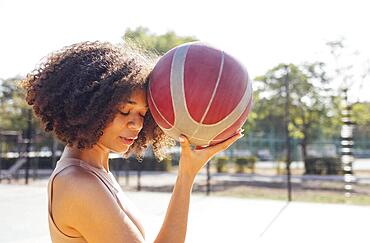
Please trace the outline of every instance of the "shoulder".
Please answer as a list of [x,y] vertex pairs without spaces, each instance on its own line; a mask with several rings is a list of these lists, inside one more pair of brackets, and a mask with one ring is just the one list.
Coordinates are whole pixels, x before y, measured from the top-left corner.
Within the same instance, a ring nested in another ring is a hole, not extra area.
[[89,242],[120,242],[124,241],[133,242],[143,242],[144,240],[139,230],[135,225],[120,207],[114,197],[105,185],[93,174],[81,167],[75,166],[71,166],[62,171],[55,177],[54,182],[53,209],[54,221],[64,232],[71,228],[76,230]]
[[57,174],[54,178],[52,184],[52,200],[51,209],[54,220],[58,227],[63,231],[69,232],[68,229],[78,221],[81,223],[81,220],[85,219],[84,214],[90,212],[96,211],[96,208],[100,206],[96,204],[102,201],[114,201],[113,197],[109,191],[101,181],[94,174],[79,166],[69,166]]
[[[81,205],[86,208],[95,206],[100,201],[104,201],[108,200],[115,201],[114,197],[102,181],[95,175],[91,172],[82,167],[78,166],[69,166],[56,175],[53,181],[53,206],[57,207],[57,212],[61,208],[61,211],[67,211],[63,209],[69,208],[68,210],[78,209]],[[88,203],[90,202],[96,202],[94,203]],[[58,206],[61,206],[59,209]]]
[[65,195],[72,195],[76,193],[83,193],[87,190],[91,188],[95,188],[100,186],[104,188],[104,184],[91,172],[79,166],[69,166],[56,175],[53,181],[53,186],[54,190],[62,189],[64,193],[68,193]]

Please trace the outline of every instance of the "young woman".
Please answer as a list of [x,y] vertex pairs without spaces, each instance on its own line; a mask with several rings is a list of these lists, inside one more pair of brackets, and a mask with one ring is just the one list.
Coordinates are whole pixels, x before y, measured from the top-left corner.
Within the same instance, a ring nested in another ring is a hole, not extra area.
[[[152,144],[155,153],[160,159],[163,155],[162,148],[172,143],[154,122],[148,110],[146,99],[147,77],[152,66],[151,60],[134,51],[107,43],[95,42],[85,42],[72,45],[50,55],[41,66],[23,80],[21,85],[26,91],[26,99],[46,131],[52,131],[57,138],[66,144],[64,151],[49,180],[48,189],[48,207],[49,227],[51,238],[54,243],[69,242],[113,243],[118,242],[145,242],[145,233],[134,208],[109,170],[109,152],[115,152],[127,156],[132,153],[140,156],[148,145]],[[195,177],[199,171],[213,155],[225,149],[242,136],[240,132],[223,143],[201,150],[193,150],[185,136],[180,136],[181,153],[177,178],[163,224],[155,242],[184,242],[186,233],[190,196]]]

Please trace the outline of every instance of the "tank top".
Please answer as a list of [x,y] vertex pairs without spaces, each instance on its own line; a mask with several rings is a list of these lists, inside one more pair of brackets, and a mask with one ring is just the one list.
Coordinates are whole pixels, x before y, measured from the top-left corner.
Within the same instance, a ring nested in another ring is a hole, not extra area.
[[51,237],[53,243],[86,243],[87,241],[82,237],[74,237],[64,234],[57,226],[54,221],[53,216],[51,210],[52,197],[53,189],[52,187],[53,181],[56,175],[66,168],[70,166],[79,166],[85,169],[99,178],[106,186],[112,194],[117,201],[122,210],[126,213],[129,218],[136,224],[139,230],[143,228],[140,222],[135,218],[131,215],[139,215],[139,212],[136,208],[127,197],[122,190],[119,184],[111,172],[107,173],[104,169],[100,169],[96,167],[90,165],[82,160],[77,159],[73,158],[66,158],[58,161],[56,167],[51,175],[49,179],[48,186],[48,217],[50,237]]

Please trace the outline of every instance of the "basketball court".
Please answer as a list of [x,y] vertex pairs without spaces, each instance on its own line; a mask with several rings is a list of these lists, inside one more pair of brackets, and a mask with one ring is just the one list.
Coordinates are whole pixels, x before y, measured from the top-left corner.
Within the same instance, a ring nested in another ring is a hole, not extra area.
[[[227,197],[193,195],[191,200],[188,226],[187,241],[192,243],[203,242],[334,242],[369,242],[368,230],[370,219],[370,207],[349,205],[302,203],[294,202],[290,204],[280,201],[242,199]],[[51,242],[49,238],[47,216],[47,199],[46,188],[45,184],[27,186],[19,185],[4,185],[0,186],[0,242],[5,243],[32,243],[38,243]],[[134,192],[126,193],[142,212],[148,242],[152,242],[162,223],[170,197],[170,193]]]

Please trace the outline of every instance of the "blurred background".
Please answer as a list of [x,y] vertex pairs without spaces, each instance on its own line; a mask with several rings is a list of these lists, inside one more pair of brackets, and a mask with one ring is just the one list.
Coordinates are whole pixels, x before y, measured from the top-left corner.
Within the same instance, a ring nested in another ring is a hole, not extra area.
[[[104,40],[119,44],[132,39],[146,50],[160,55],[179,44],[196,40],[207,42],[233,55],[245,65],[253,81],[254,95],[254,106],[244,127],[246,136],[226,151],[214,158],[198,177],[193,192],[210,195],[333,203],[370,204],[370,45],[370,36],[366,31],[370,18],[366,1],[227,1],[122,1],[42,1],[0,0],[0,180],[2,184],[45,184],[65,146],[40,129],[38,121],[24,101],[24,95],[16,85],[27,73],[32,71],[44,56],[65,46],[80,41]],[[112,171],[126,190],[170,192],[175,181],[180,149],[174,147],[168,150],[169,158],[161,162],[157,162],[149,148],[141,164],[134,158],[125,160],[112,153],[110,165]]]

